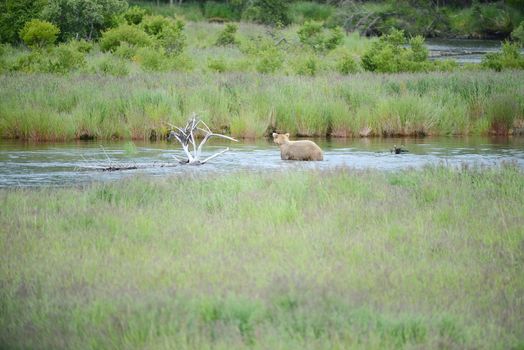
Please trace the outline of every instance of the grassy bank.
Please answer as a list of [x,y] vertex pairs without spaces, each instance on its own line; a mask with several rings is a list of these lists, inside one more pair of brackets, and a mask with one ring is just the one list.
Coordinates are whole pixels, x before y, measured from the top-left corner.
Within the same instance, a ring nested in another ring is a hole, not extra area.
[[358,136],[360,129],[372,127],[372,135],[426,135],[510,133],[516,128],[521,128],[524,115],[524,74],[521,70],[500,73],[488,72],[409,74],[382,75],[378,74],[357,74],[348,76],[298,77],[280,77],[252,74],[141,74],[121,78],[93,75],[74,75],[70,76],[13,74],[0,76],[0,137],[40,140],[56,140],[94,137],[103,139],[118,138],[148,139],[152,134],[165,135],[168,130],[167,122],[177,125],[183,124],[193,111],[199,113],[214,130],[240,137],[261,137],[274,130],[289,132],[293,135],[316,136]]
[[0,190],[0,228],[0,348],[124,348],[129,349],[238,348],[421,348],[506,349],[523,347],[524,239],[524,174],[514,168],[454,171],[446,168],[429,169],[396,173],[338,171],[232,175],[191,178],[174,177],[161,180],[135,179],[119,183],[96,184],[81,188],[21,190]]

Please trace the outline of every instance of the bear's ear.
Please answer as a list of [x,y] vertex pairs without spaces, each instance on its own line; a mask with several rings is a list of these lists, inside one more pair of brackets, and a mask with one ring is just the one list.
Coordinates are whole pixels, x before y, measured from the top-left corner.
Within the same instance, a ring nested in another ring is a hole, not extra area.
[[290,135],[291,134],[287,133],[285,135],[288,139]]
[[277,133],[273,132],[272,134],[273,138],[275,138],[279,135]]

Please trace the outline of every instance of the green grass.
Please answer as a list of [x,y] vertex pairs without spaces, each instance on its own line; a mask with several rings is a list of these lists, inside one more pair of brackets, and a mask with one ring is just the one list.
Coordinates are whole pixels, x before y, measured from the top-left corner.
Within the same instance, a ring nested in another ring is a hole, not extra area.
[[193,112],[199,113],[214,131],[229,132],[236,137],[263,137],[276,130],[302,136],[333,136],[346,137],[357,136],[362,128],[371,127],[374,136],[405,135],[448,135],[452,134],[473,135],[493,133],[507,134],[524,119],[524,72],[510,71],[499,73],[481,72],[457,73],[397,74],[384,75],[364,73],[347,76],[329,75],[316,77],[278,76],[234,72],[218,74],[178,73],[154,74],[137,73],[128,77],[117,77],[94,75],[73,75],[67,76],[19,73],[0,76],[0,137],[39,140],[68,140],[88,135],[101,139],[149,139],[152,129],[159,136],[168,134],[168,123],[182,125]]
[[124,348],[128,349],[241,348],[279,349],[372,348],[409,348],[508,349],[523,346],[524,240],[524,173],[514,168],[452,170],[438,167],[392,173],[347,171],[238,174],[189,177],[174,176],[160,180],[136,178],[116,183],[98,183],[86,187],[0,190],[0,347],[42,349]]

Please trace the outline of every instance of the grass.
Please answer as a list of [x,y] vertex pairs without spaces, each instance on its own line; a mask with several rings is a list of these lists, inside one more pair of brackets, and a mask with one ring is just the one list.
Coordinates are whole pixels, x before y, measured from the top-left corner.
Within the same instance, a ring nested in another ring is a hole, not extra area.
[[481,71],[465,73],[398,74],[394,75],[358,74],[347,76],[330,75],[317,77],[271,76],[252,73],[228,73],[216,74],[178,73],[156,74],[137,73],[128,77],[117,77],[93,75],[76,75],[66,76],[39,74],[28,75],[19,73],[0,76],[0,137],[39,140],[66,140],[90,136],[102,139],[148,139],[153,131],[158,135],[166,135],[170,124],[181,125],[195,111],[215,130],[231,134],[236,137],[263,137],[274,130],[289,132],[295,136],[331,136],[348,137],[357,136],[360,130],[369,126],[375,136],[404,135],[475,135],[493,133],[508,134],[524,120],[524,73],[517,71],[498,73]]
[[524,173],[514,167],[457,170],[437,167],[393,173],[343,170],[261,174],[243,173],[184,178],[179,176],[158,180],[136,178],[118,183],[97,183],[80,188],[0,189],[0,284],[0,348],[125,348],[129,349],[212,348],[419,348],[506,349],[523,347],[524,277],[521,266],[524,262]]

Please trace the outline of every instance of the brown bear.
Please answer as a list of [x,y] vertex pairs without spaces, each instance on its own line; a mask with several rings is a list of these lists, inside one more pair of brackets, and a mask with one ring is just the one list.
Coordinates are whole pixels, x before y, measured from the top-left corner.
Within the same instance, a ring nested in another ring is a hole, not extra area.
[[308,140],[292,141],[289,140],[289,133],[283,134],[272,133],[273,141],[280,147],[282,160],[302,160],[307,161],[311,160],[316,161],[323,161],[323,153],[319,146],[313,142]]

